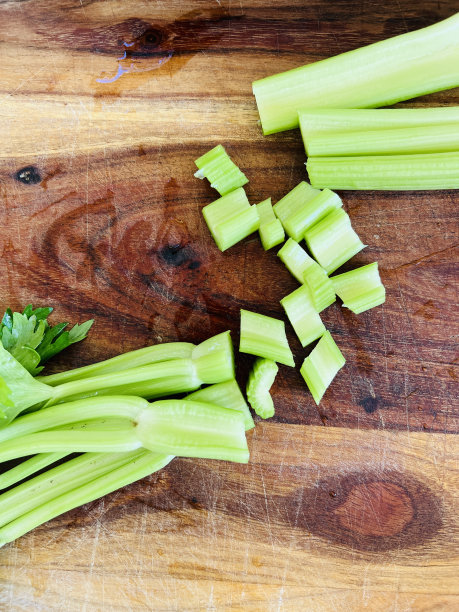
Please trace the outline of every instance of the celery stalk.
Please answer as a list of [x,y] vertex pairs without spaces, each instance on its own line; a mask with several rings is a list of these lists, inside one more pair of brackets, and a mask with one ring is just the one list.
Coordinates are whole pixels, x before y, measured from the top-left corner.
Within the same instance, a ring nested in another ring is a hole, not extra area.
[[302,284],[304,283],[304,278],[306,273],[317,264],[296,241],[291,238],[290,237],[277,254],[292,275]]
[[243,353],[247,353],[272,360],[293,367],[294,363],[293,356],[286,335],[284,322],[274,318],[249,311],[241,309],[240,342],[239,350]]
[[345,363],[344,357],[331,336],[330,332],[326,331],[316,346],[308,357],[303,362],[300,372],[313,396],[316,403],[318,405],[328,387],[339,370]]
[[286,313],[303,347],[304,347],[321,337],[325,331],[325,327],[319,315],[316,310],[309,290],[307,286],[303,285],[279,301]]
[[306,232],[305,239],[309,249],[315,258],[325,271],[329,274],[338,268],[365,247],[353,229],[348,215],[341,209],[336,209],[321,221]]
[[331,135],[336,133],[381,130],[390,130],[390,129],[451,124],[459,122],[459,106],[444,107],[381,109],[309,109],[298,111],[299,123],[303,139],[306,144],[311,137]]
[[376,262],[336,276],[331,278],[335,292],[343,300],[343,306],[348,308],[356,314],[366,311],[385,302],[385,288],[381,281],[378,270],[378,265]]
[[201,179],[207,178],[211,184],[211,187],[215,188],[222,196],[244,185],[248,182],[247,178],[233,162],[222,145],[218,145],[197,159],[195,163],[198,169],[194,176]]
[[317,196],[320,192],[305,181],[302,181],[273,206],[274,213],[280,220],[285,229],[285,223],[289,217],[300,209]]
[[445,124],[435,125],[346,132],[336,132],[332,134],[314,135],[305,140],[305,147],[308,156],[314,157],[389,155],[459,151],[459,122],[455,124]]
[[191,357],[192,352],[195,345],[190,343],[182,342],[172,342],[147,347],[125,353],[103,361],[78,368],[51,375],[36,377],[36,380],[54,386],[67,382],[98,375],[130,369],[158,362]]
[[262,358],[257,358],[249,375],[247,386],[247,394],[248,400],[257,415],[264,419],[274,416],[274,404],[270,393],[270,389],[274,381],[278,371],[278,366],[274,361]]
[[189,400],[207,403],[238,411],[243,414],[245,427],[246,431],[254,427],[253,418],[235,379],[221,383],[212,385],[199,390],[186,396],[184,399]]
[[3,526],[15,519],[64,493],[75,489],[84,484],[136,459],[145,453],[144,449],[123,453],[87,453],[66,462],[0,495],[0,526]]
[[18,465],[0,474],[0,489],[4,489],[9,487],[39,471],[59,461],[67,455],[66,451],[59,453],[42,453],[34,456],[22,462]]
[[298,110],[309,108],[357,108],[382,106],[436,91],[459,86],[459,12],[451,17],[431,26],[395,37],[333,57],[253,82],[253,91],[256,98],[264,134],[268,134],[298,127]]
[[459,152],[406,155],[339,157],[310,157],[307,162],[307,169],[311,182],[318,187],[326,187],[347,190],[422,190],[459,189]]
[[120,488],[147,476],[161,469],[172,460],[174,456],[155,454],[146,451],[128,463],[81,486],[43,504],[9,523],[0,529],[0,546],[12,541],[23,535],[34,528],[59,515],[78,506],[88,503]]
[[335,193],[327,189],[322,190],[317,196],[307,202],[286,218],[284,224],[285,231],[291,237],[298,242],[304,237],[305,232],[335,209],[341,208],[343,204],[341,198]]
[[259,216],[256,206],[251,206],[242,187],[225,195],[206,206],[202,210],[203,215],[207,225],[219,249],[223,252],[238,242],[258,229],[259,225]]
[[284,229],[280,220],[275,216],[271,202],[271,198],[269,198],[256,205],[260,220],[259,233],[262,244],[265,251],[279,244],[284,241],[285,237]]
[[321,266],[314,261],[314,265],[307,269],[304,274],[304,284],[308,287],[315,310],[319,313],[336,301],[336,299],[333,284],[326,272]]

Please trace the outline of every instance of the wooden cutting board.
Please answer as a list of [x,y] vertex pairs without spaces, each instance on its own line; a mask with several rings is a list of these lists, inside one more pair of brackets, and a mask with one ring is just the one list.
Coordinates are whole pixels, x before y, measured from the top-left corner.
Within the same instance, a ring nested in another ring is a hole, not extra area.
[[[456,192],[341,193],[355,228],[367,246],[345,269],[377,260],[388,292],[385,305],[356,317],[335,303],[322,316],[348,361],[317,409],[296,370],[282,366],[273,390],[277,416],[250,432],[251,463],[245,466],[213,461],[175,460],[160,473],[52,521],[0,551],[0,609],[5,610],[262,610],[363,610],[458,610],[454,496],[458,481],[457,446],[457,196]],[[66,351],[50,368],[74,367],[153,343],[175,340],[199,341],[230,328],[237,343],[240,307],[282,317],[279,300],[297,285],[273,252],[264,253],[255,235],[222,254],[212,242],[199,210],[217,196],[207,183],[193,179],[195,157],[222,142],[250,179],[246,192],[253,203],[270,196],[275,201],[305,177],[303,149],[298,130],[263,138],[251,89],[252,80],[434,23],[453,14],[455,2],[391,0],[385,3],[305,1],[136,2],[132,0],[4,0],[0,2],[0,253],[2,307],[20,308],[29,303],[55,306],[56,318],[77,322],[93,316],[96,322],[88,340]],[[456,90],[406,102],[407,107],[458,103]],[[306,355],[289,328],[289,338],[298,365]],[[251,359],[240,355],[237,373],[244,384]]]

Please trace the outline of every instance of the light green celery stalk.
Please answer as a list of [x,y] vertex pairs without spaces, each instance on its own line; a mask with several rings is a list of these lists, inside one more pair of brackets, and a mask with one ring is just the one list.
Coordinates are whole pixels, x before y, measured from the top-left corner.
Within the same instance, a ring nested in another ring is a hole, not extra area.
[[312,136],[305,142],[307,154],[313,157],[386,155],[429,153],[459,151],[459,122],[455,124],[447,124],[412,127],[345,132]]
[[424,190],[459,189],[459,151],[442,153],[403,155],[336,157],[310,157],[307,162],[307,169],[312,184],[318,187],[326,187],[347,190]]
[[229,332],[224,332],[200,344],[193,349],[191,358],[163,361],[126,370],[71,381],[52,387],[37,381],[6,351],[0,347],[0,375],[7,379],[14,407],[0,402],[0,407],[5,415],[3,426],[14,419],[19,413],[28,408],[45,403],[49,406],[64,402],[92,396],[115,395],[137,395],[148,399],[152,399],[168,395],[196,390],[203,384],[213,384],[234,378],[234,356]]
[[3,526],[39,506],[98,477],[108,473],[119,467],[128,463],[145,454],[145,450],[141,449],[123,453],[86,453],[53,468],[17,486],[0,496],[0,526]]
[[207,178],[211,184],[211,187],[215,188],[222,196],[244,185],[248,182],[247,178],[231,159],[222,145],[218,145],[194,161],[199,170],[193,175],[197,178],[202,179]]
[[325,217],[334,210],[340,208],[343,204],[341,198],[335,193],[328,189],[324,189],[314,198],[303,205],[295,212],[288,216],[284,223],[285,229],[288,235],[298,242],[304,237],[305,232],[309,229],[316,223]]
[[303,347],[304,347],[321,337],[325,331],[325,327],[315,307],[309,290],[307,286],[303,285],[279,301],[286,313]]
[[247,394],[248,400],[257,415],[264,419],[274,416],[274,404],[270,393],[270,389],[274,381],[278,371],[278,366],[274,361],[262,358],[257,358],[249,375],[247,386]]
[[316,346],[307,358],[303,362],[300,372],[313,396],[316,403],[318,405],[328,387],[338,372],[345,365],[345,359],[331,336],[330,332],[326,331]]
[[443,107],[380,109],[310,109],[299,111],[299,123],[303,140],[306,144],[310,138],[327,135],[332,136],[337,133],[345,133],[367,131],[426,126],[436,126],[444,124],[454,124],[459,122],[459,105],[450,107]]
[[337,209],[330,214],[306,232],[305,239],[309,249],[317,261],[325,270],[329,274],[338,268],[365,247],[356,233],[353,229],[348,215],[341,209]]
[[385,288],[381,281],[378,269],[378,264],[375,262],[348,272],[341,274],[331,278],[335,292],[343,300],[343,306],[348,308],[356,314],[366,311],[385,302]]
[[432,92],[459,86],[459,12],[451,17],[431,26],[395,37],[333,57],[253,82],[253,91],[256,98],[264,134],[268,134],[298,127],[298,110],[333,107],[338,108],[358,108],[383,106]]
[[293,276],[302,284],[304,283],[304,279],[305,273],[316,265],[318,265],[295,240],[290,237],[278,252],[277,255],[281,260]]
[[314,265],[310,266],[304,273],[304,284],[308,287],[315,310],[319,313],[336,301],[335,291],[331,280],[324,269],[314,261]]
[[150,346],[140,349],[128,352],[106,360],[89,365],[55,374],[44,376],[38,376],[35,380],[54,386],[64,383],[103,374],[120,371],[158,362],[191,357],[195,345],[191,343],[181,342],[173,342]]
[[265,251],[268,250],[284,241],[285,237],[284,229],[280,220],[275,216],[271,202],[271,198],[269,198],[256,205],[260,220],[259,233],[262,244]]
[[285,330],[285,325],[283,321],[267,316],[241,309],[240,340],[239,352],[246,353],[273,360],[289,366],[294,367],[294,362],[293,355],[289,346]]
[[42,453],[25,460],[18,465],[0,474],[0,490],[7,488],[25,479],[39,471],[63,459],[67,454],[65,451],[60,453]]
[[285,229],[286,220],[295,213],[310,201],[314,199],[320,192],[305,181],[302,181],[273,206],[274,213],[280,220]]
[[[242,462],[248,462],[248,451],[245,436],[245,421],[242,412],[205,403],[187,400],[162,400],[150,404],[141,398],[125,396],[111,396],[107,398],[91,398],[41,410],[37,412],[20,418],[2,431],[2,443],[0,447],[0,462],[36,453],[59,452],[126,452],[143,447],[154,452],[184,456],[219,459]],[[80,419],[83,414],[91,414],[93,419],[125,417],[124,425],[118,424],[116,428],[101,429],[99,424],[92,429],[90,419],[85,428],[46,430],[50,422],[64,426]]]
[[127,463],[77,488],[67,492],[41,505],[12,521],[0,529],[0,547],[12,541],[38,526],[59,515],[74,508],[90,502],[120,488],[147,476],[161,469],[173,459],[173,455],[155,454],[148,451],[144,451]]
[[260,221],[256,205],[251,206],[242,187],[225,195],[206,206],[202,210],[205,221],[218,247],[221,251],[225,251],[232,246],[258,229]]
[[237,382],[233,379],[222,383],[211,385],[188,395],[183,399],[207,403],[238,411],[243,414],[246,431],[254,427],[253,419]]

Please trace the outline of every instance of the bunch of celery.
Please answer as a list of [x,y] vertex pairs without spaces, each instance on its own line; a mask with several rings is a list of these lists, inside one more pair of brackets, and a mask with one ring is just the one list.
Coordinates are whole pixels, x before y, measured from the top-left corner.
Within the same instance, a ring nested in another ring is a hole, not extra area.
[[[253,427],[253,420],[235,379],[233,348],[229,332],[225,332],[196,345],[185,343],[172,343],[148,347],[95,364],[53,375],[34,378],[27,369],[0,343],[0,408],[3,421],[0,428],[0,462],[32,456],[0,475],[0,488],[15,487],[0,495],[0,545],[7,543],[62,512],[88,502],[162,468],[175,456],[198,457],[247,462],[249,455],[244,431]],[[183,399],[165,399],[150,403],[146,400],[195,391]],[[54,464],[51,469],[33,478],[29,477]],[[67,458],[71,453],[85,453],[77,458]]]

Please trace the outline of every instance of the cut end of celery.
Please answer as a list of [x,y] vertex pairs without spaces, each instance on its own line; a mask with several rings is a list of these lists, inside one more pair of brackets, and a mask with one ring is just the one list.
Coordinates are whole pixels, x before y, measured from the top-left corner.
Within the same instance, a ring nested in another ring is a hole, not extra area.
[[333,284],[326,272],[320,265],[315,262],[313,263],[315,264],[305,271],[304,278],[305,283],[309,289],[312,301],[315,308],[318,313],[322,312],[326,308],[335,302],[336,298]]
[[192,359],[199,379],[205,384],[213,384],[227,381],[235,377],[234,351],[230,333],[230,331],[226,331],[210,338],[204,341],[194,348],[192,354]]
[[297,210],[293,212],[285,219],[284,226],[286,233],[291,237],[298,242],[304,237],[305,232],[335,209],[340,208],[343,204],[341,198],[335,193],[328,189],[324,189],[313,198],[301,205]]
[[331,278],[335,292],[343,300],[343,306],[348,308],[356,314],[358,314],[375,307],[385,302],[385,288],[381,281],[378,269],[378,265],[376,262],[342,274]]
[[267,359],[257,358],[252,370],[250,373],[247,386],[247,399],[257,415],[264,419],[274,416],[274,406],[272,398],[270,394],[270,390],[278,371],[278,366],[274,361]]
[[297,212],[305,206],[309,202],[319,195],[320,191],[314,188],[308,183],[306,181],[302,181],[273,206],[274,213],[280,220],[286,230],[286,223],[289,217]]
[[327,330],[311,353],[304,361],[300,371],[317,405],[319,404],[325,392],[338,372],[345,365],[345,359],[329,332]]
[[361,240],[353,229],[348,215],[340,207],[332,212],[306,232],[305,239],[308,247],[316,260],[329,275],[365,247]]
[[304,275],[312,266],[317,265],[316,263],[296,241],[290,238],[287,241],[277,253],[278,256],[293,276],[302,284],[304,283]]
[[303,347],[304,347],[321,337],[325,331],[325,327],[313,304],[310,292],[307,286],[303,285],[285,297],[280,301]]
[[201,179],[206,177],[212,185],[222,196],[244,185],[248,182],[247,178],[233,162],[222,145],[218,145],[196,160],[195,163],[199,169],[194,176]]
[[294,362],[293,355],[289,346],[285,330],[285,325],[283,321],[267,316],[241,309],[240,346],[239,348],[240,352],[254,355],[275,361],[289,366],[294,367]]

